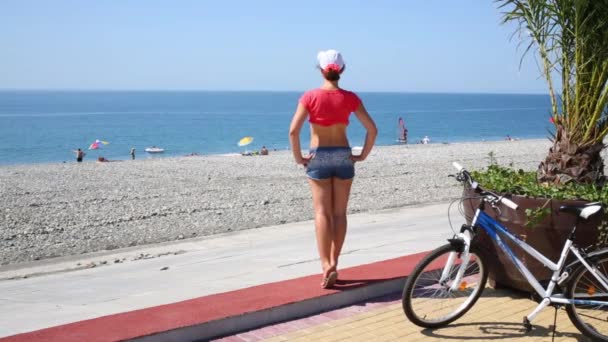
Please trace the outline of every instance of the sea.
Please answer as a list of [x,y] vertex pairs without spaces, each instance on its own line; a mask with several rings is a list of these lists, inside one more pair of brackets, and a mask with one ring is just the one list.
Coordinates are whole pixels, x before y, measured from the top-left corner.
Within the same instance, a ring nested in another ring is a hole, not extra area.
[[[193,154],[237,154],[259,150],[264,145],[271,151],[289,149],[288,129],[301,92],[163,91],[0,91],[0,165],[60,162],[73,162],[75,158],[74,150],[80,148],[86,151],[85,161],[95,160],[101,156],[110,160],[127,160],[132,147],[136,148],[136,158],[159,158]],[[432,143],[447,143],[504,140],[507,135],[517,139],[546,138],[551,130],[549,96],[539,94],[407,93],[360,92],[360,96],[379,129],[377,145],[398,145],[398,119],[403,117],[408,133],[408,143],[414,144],[427,135]],[[365,130],[353,114],[348,130],[351,146],[363,146]],[[301,134],[302,147],[307,147],[309,142],[309,128],[306,123]],[[143,151],[150,146],[162,147],[166,152],[160,154],[150,154]],[[237,146],[240,139],[248,136],[253,137],[253,142],[245,146]],[[87,148],[97,140],[109,142],[92,151]]]

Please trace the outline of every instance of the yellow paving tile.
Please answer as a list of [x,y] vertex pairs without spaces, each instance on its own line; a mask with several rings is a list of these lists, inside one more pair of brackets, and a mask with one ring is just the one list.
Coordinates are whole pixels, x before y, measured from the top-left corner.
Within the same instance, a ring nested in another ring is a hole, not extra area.
[[314,328],[307,328],[309,329],[304,329],[298,330],[282,336],[288,336],[290,341],[293,340],[300,340],[305,341],[307,336],[309,336],[314,332]]
[[[324,331],[327,335],[339,335],[350,336],[350,332],[352,329],[352,327],[344,325],[345,326],[337,326],[331,329],[328,329]],[[322,331],[315,331],[316,334],[320,336],[324,336]]]
[[281,342],[288,341],[288,339],[287,335],[281,335],[266,339],[263,341],[270,342]]
[[365,333],[357,336],[350,336],[348,340],[348,341],[357,342],[366,342],[373,341],[376,339],[376,335],[374,334],[369,333]]

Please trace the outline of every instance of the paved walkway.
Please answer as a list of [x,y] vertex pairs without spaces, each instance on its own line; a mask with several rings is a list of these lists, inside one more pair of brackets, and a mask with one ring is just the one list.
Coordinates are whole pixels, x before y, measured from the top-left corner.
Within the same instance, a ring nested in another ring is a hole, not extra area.
[[[0,337],[141,309],[184,301],[270,283],[314,275],[315,283],[319,283],[320,271],[312,220],[178,242],[37,262],[31,264],[0,267]],[[349,229],[341,260],[341,267],[351,267],[430,250],[443,243],[452,233],[448,224],[446,203],[433,205],[415,206],[349,216]]]
[[[536,303],[523,295],[512,291],[487,288],[477,303],[466,315],[444,328],[432,330],[421,328],[407,321],[402,309],[400,294],[396,293],[360,303],[344,308],[300,319],[274,325],[214,340],[218,342],[248,342],[263,341],[268,342],[291,341],[295,342],[304,341],[328,342],[337,341],[489,341],[493,340],[508,341],[551,341],[552,337],[555,310],[551,308],[545,309],[533,322],[533,330],[526,334],[520,320],[534,309]],[[564,309],[557,312],[557,327],[554,341],[588,341],[585,337],[572,325]]]

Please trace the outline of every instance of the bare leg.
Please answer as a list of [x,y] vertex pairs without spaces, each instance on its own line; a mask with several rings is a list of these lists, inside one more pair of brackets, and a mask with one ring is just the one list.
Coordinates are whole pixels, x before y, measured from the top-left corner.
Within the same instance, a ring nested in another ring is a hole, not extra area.
[[313,206],[315,214],[315,222],[317,246],[323,272],[324,279],[335,269],[332,264],[331,249],[334,233],[333,225],[332,200],[332,183],[331,179],[321,180],[317,180],[309,179],[309,183],[311,187],[313,200]]
[[345,239],[347,228],[347,208],[351,186],[353,181],[352,179],[344,180],[334,177],[332,183],[333,211],[333,219],[332,217],[334,233],[331,248],[331,256],[330,263],[334,269],[337,269],[338,261]]

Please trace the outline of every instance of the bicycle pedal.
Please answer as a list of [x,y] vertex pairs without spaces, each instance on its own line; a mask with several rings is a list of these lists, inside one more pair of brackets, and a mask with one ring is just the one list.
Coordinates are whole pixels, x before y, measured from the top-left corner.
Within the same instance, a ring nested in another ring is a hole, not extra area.
[[526,334],[527,333],[531,332],[532,328],[532,326],[530,322],[526,316],[525,315],[523,319],[523,323],[525,330]]

